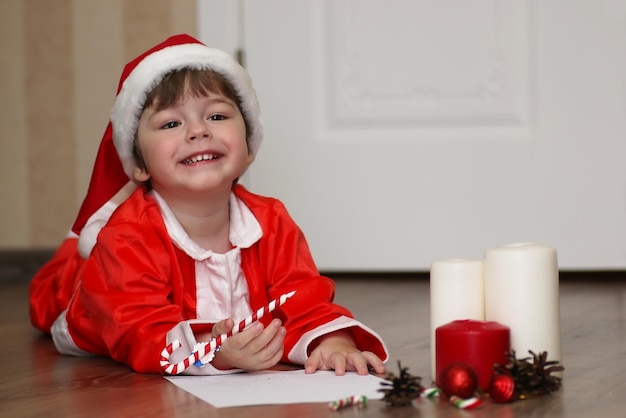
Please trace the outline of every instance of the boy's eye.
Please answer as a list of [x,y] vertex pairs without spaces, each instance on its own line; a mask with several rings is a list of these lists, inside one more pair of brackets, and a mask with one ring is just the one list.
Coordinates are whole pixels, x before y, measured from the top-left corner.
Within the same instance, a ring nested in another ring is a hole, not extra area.
[[162,129],[167,129],[174,128],[180,125],[178,122],[172,121],[170,121],[166,123],[162,126]]
[[214,114],[216,115],[211,115],[209,118],[209,120],[212,120],[217,121],[226,119],[227,118],[223,115],[219,114]]

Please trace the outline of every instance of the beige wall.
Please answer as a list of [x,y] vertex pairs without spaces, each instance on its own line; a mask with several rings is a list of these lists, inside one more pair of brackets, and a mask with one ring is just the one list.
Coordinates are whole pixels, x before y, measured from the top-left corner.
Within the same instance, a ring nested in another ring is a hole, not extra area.
[[112,106],[119,77],[125,62],[174,33],[196,34],[195,0],[1,0],[0,5],[0,189],[1,193],[0,218],[0,249],[56,247],[70,228],[87,187],[94,158]]

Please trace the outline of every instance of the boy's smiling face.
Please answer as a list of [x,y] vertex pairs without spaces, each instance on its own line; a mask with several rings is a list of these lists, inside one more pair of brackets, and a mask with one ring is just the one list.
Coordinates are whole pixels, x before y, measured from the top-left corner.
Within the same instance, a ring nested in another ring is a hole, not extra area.
[[137,145],[145,166],[136,168],[134,172],[135,180],[142,182],[149,180],[153,189],[163,196],[181,196],[191,192],[209,192],[232,187],[234,180],[240,177],[255,157],[248,150],[246,139],[246,128],[243,117],[237,105],[231,100],[220,94],[210,93],[206,96],[186,95],[172,105],[160,110],[157,102],[145,108],[140,118],[137,133]]

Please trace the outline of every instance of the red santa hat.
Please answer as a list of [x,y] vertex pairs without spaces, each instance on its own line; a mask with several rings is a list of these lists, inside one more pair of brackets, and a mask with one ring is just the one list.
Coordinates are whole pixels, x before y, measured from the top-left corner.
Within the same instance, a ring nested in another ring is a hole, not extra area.
[[136,165],[132,154],[134,137],[136,133],[139,118],[143,109],[147,95],[161,82],[165,75],[172,71],[187,68],[202,70],[212,70],[222,75],[231,83],[241,100],[241,110],[244,118],[247,122],[251,132],[247,132],[249,149],[254,154],[258,151],[262,138],[262,126],[259,105],[248,73],[232,56],[221,50],[205,46],[187,35],[178,35],[168,39],[127,65],[122,76],[122,82],[111,115],[113,130],[113,140],[125,172],[130,179]]
[[87,194],[84,200],[72,229],[76,234],[80,234],[90,217],[104,205],[132,179],[135,163],[132,155],[133,143],[141,113],[147,96],[151,90],[159,84],[167,73],[184,68],[207,69],[220,73],[230,82],[241,100],[241,112],[250,130],[247,134],[249,150],[252,154],[256,154],[262,142],[263,128],[258,101],[247,71],[229,54],[221,50],[207,46],[190,36],[183,34],[171,37],[140,55],[125,66],[119,82],[116,99],[111,114],[111,121],[105,131],[99,148]]

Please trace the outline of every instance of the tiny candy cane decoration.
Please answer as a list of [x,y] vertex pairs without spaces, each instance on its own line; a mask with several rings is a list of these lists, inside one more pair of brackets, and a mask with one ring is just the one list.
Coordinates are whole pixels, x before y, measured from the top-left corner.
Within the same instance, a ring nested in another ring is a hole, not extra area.
[[[215,353],[224,341],[228,338],[244,330],[247,326],[263,317],[267,313],[274,311],[279,306],[283,304],[297,292],[292,291],[282,295],[277,299],[272,300],[267,306],[260,308],[251,315],[238,323],[231,332],[220,335],[209,342],[202,342],[195,345],[190,355],[181,361],[175,364],[171,364],[169,360],[172,353],[182,346],[180,341],[176,340],[167,345],[161,352],[160,365],[163,372],[173,375],[179,374],[194,364],[201,366],[213,359]],[[199,361],[204,358],[204,362]]]
[[435,398],[440,396],[440,389],[437,387],[431,387],[429,388],[423,388],[420,395],[421,397],[430,398]]
[[449,400],[456,408],[461,409],[467,409],[469,410],[479,408],[482,404],[482,398],[474,397],[466,399],[461,398],[457,396],[451,396]]
[[367,396],[353,396],[355,395],[345,398],[329,403],[329,408],[334,411],[351,406],[355,406],[364,407],[367,402]]

